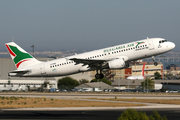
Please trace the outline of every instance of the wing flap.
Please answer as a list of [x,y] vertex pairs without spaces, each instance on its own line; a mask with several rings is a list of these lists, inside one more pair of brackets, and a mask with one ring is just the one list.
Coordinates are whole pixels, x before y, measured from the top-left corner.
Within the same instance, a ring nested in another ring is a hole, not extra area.
[[105,62],[107,62],[107,60],[96,60],[92,59],[94,60],[90,59],[82,59],[76,58],[72,58],[68,60],[73,60],[76,64],[80,64],[89,65],[90,67],[95,66],[96,66]]

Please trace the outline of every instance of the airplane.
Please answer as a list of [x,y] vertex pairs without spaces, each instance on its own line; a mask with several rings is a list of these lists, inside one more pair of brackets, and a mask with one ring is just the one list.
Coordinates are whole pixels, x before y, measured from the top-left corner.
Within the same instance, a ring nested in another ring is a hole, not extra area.
[[57,59],[45,62],[42,62],[38,60],[28,53],[14,42],[10,42],[5,44],[15,65],[17,69],[13,71],[8,73],[9,76],[14,77],[51,77],[64,76],[79,73],[81,72],[92,71],[96,70],[95,78],[100,79],[104,78],[104,76],[102,72],[103,69],[121,69],[128,68],[129,66],[129,62],[145,58],[152,57],[155,66],[159,65],[158,64],[155,60],[155,56],[158,55],[165,53],[175,48],[175,44],[166,40],[162,38],[149,38],[145,39],[128,43],[114,46],[96,50],[79,54],[76,54],[68,57],[62,58]]
[[145,64],[144,62],[142,70],[141,75],[137,76],[130,76],[126,78],[129,80],[141,80],[145,79],[144,72]]

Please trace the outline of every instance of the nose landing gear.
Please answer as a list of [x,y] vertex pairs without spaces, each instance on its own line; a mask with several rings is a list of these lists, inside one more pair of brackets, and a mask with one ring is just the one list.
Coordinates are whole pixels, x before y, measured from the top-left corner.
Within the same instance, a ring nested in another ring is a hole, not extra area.
[[155,56],[152,56],[153,62],[154,60],[154,65],[157,66],[158,64],[155,60]]

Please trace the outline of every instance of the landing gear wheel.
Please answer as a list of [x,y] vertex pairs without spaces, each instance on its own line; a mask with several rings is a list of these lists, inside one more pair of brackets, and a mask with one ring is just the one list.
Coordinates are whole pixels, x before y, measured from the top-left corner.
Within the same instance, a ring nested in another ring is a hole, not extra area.
[[157,66],[159,64],[156,62],[154,62],[154,65]]
[[96,74],[95,77],[96,79],[100,79],[104,78],[104,75],[102,74]]
[[101,72],[100,77],[100,79],[104,78],[104,76]]
[[95,77],[96,79],[100,79],[100,74],[96,74]]

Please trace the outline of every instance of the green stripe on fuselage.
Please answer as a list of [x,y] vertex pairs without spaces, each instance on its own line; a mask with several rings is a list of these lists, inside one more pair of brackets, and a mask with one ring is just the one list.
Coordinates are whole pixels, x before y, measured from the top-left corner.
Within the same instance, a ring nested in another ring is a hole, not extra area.
[[22,52],[16,47],[9,45],[9,46],[11,49],[16,55],[14,59],[15,64],[16,64],[22,60],[29,58],[34,58],[32,56],[27,53],[24,53]]

